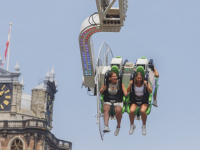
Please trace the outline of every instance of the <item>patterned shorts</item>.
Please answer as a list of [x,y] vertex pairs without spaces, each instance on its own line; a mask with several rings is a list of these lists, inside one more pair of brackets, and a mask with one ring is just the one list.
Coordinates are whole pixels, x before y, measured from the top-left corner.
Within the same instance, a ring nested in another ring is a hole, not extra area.
[[[114,106],[121,106],[123,109],[123,102],[118,102],[114,103]],[[112,103],[110,102],[104,102],[104,106],[105,104],[112,105]]]

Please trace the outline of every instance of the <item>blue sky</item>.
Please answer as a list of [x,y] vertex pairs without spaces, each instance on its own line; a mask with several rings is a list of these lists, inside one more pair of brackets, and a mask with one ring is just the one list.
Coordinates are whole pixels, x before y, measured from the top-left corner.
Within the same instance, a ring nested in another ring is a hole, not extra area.
[[143,150],[147,149],[152,150],[175,150],[179,149],[184,150],[197,150],[200,148],[199,107],[199,97],[200,81],[198,80],[200,59],[199,60],[200,48],[200,22],[199,18],[200,14],[200,0],[170,0],[166,1],[160,0],[145,0],[139,1],[133,0],[129,1],[129,7],[125,24],[120,33],[100,33],[93,35],[96,58],[102,42],[106,42],[111,48],[115,56],[120,56],[133,62],[138,58],[142,56],[154,59],[156,67],[160,74],[158,97],[158,108],[153,107],[152,111],[147,120],[147,136],[141,135],[141,121],[135,121],[136,129],[133,135],[129,136],[129,119],[127,114],[123,115],[122,123],[120,133],[117,137],[113,136],[116,125],[116,121],[110,121],[111,132],[105,135],[104,141],[101,141],[95,118],[96,114],[96,97],[89,97],[85,88],[81,89],[82,75],[82,69],[79,48],[78,37],[82,21],[93,13],[97,11],[95,0],[75,0],[71,1],[67,0],[41,0],[27,1],[1,0],[0,5],[0,55],[3,56],[9,28],[10,20],[13,23],[12,28],[10,62],[10,71],[14,71],[15,61],[19,61],[21,77],[24,77],[25,87],[24,91],[31,95],[31,89],[38,85],[38,80],[45,77],[47,70],[55,66],[56,77],[58,81],[58,91],[54,105],[53,124],[53,128],[52,132],[57,138],[73,142],[73,150],[87,149],[88,150],[107,150],[134,149]]

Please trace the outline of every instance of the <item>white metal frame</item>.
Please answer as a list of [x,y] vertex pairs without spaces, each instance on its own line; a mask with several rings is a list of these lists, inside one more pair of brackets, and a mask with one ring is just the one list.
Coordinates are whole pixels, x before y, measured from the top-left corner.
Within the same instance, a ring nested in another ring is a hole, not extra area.
[[97,73],[96,71],[95,81],[97,94],[96,96],[97,100],[96,98],[97,102],[97,108],[96,123],[99,124],[99,130],[101,138],[103,141],[104,134],[101,127],[101,123],[100,119],[101,117],[103,118],[104,116],[100,109],[101,105],[101,99],[100,101],[101,96],[100,91],[99,82],[100,74],[103,68],[100,69],[99,67],[99,63],[98,65],[100,55],[102,52],[104,44],[106,45],[106,49],[107,49],[104,56],[107,64],[103,64],[103,66],[106,65],[107,67],[108,63],[107,61],[108,59],[108,53],[110,52],[113,58],[114,58],[111,48],[104,42],[103,42],[100,48],[97,60],[96,67],[96,69]]

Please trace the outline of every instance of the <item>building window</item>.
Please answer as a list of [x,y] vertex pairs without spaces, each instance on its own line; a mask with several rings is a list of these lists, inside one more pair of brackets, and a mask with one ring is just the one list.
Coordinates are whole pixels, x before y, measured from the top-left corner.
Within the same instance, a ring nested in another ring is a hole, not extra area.
[[16,139],[12,142],[11,146],[11,150],[23,150],[23,145],[21,140],[17,139]]

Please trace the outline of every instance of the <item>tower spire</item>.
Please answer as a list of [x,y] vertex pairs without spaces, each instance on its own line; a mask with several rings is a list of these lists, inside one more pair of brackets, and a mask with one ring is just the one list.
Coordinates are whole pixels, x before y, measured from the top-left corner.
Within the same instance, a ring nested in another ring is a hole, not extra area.
[[48,70],[45,76],[46,80],[49,80],[50,76],[49,70]]
[[50,81],[53,82],[54,81],[55,73],[54,66],[53,66],[51,71],[50,74]]
[[17,73],[19,73],[20,67],[18,63],[18,60],[15,67],[16,74]]
[[23,78],[22,76],[20,84],[24,87],[25,85]]

